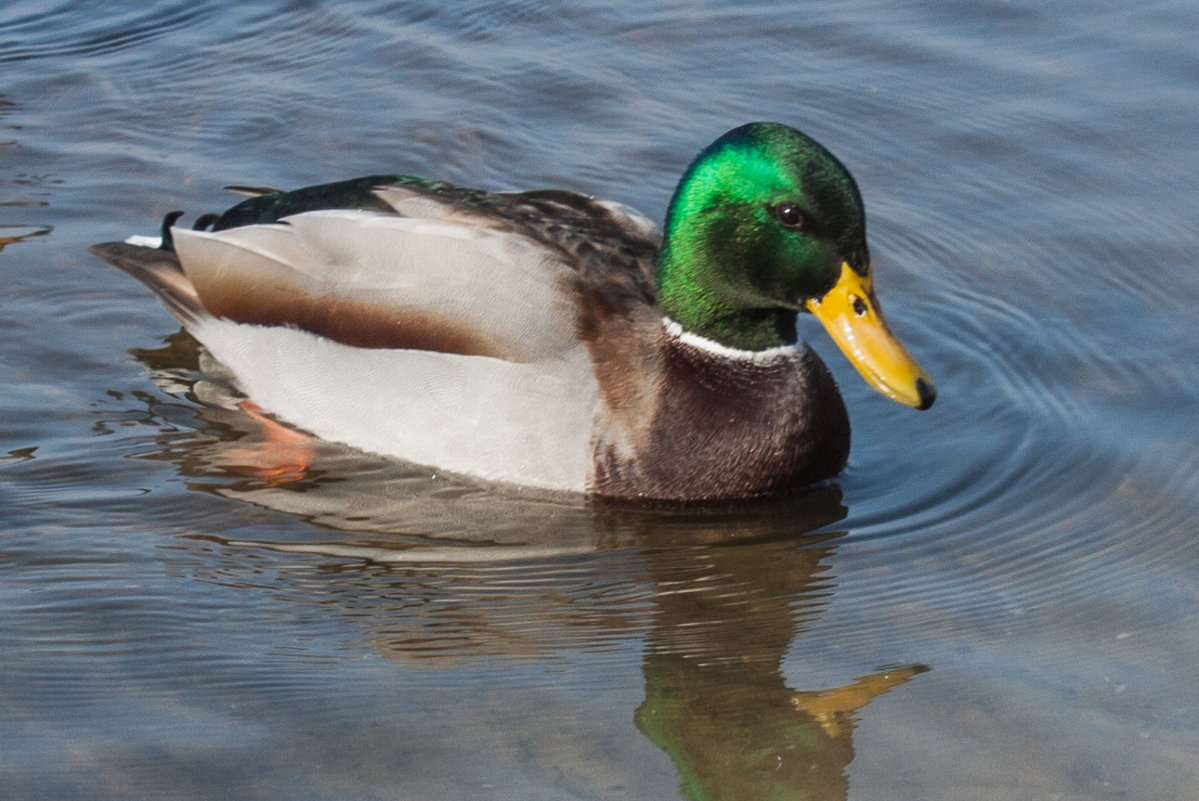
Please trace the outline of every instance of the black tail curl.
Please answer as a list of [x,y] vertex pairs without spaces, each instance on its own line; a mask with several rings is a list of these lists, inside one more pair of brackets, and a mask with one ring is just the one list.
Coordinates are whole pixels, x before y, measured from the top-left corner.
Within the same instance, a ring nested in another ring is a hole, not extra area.
[[161,229],[161,240],[160,249],[170,252],[175,251],[171,229],[173,225],[179,218],[183,216],[184,212],[179,210],[169,212],[164,216]]
[[[161,243],[159,249],[170,252],[175,252],[174,244],[171,229],[175,222],[183,216],[184,211],[170,211],[164,216],[161,229]],[[193,230],[202,231],[209,230],[219,219],[220,215],[215,213],[207,213],[198,217],[193,224]]]

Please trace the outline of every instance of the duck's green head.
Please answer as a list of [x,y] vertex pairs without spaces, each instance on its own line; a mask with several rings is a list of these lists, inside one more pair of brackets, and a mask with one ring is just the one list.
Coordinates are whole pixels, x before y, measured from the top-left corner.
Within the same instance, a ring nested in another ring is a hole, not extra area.
[[865,237],[865,215],[859,191],[848,170],[819,143],[792,128],[776,123],[753,123],[731,130],[704,150],[683,175],[669,207],[659,269],[659,300],[663,313],[691,332],[738,350],[760,350],[796,342],[795,315],[806,310],[815,314],[865,379],[884,395],[911,406],[926,408],[936,399],[933,383],[887,328],[873,292],[871,265]]

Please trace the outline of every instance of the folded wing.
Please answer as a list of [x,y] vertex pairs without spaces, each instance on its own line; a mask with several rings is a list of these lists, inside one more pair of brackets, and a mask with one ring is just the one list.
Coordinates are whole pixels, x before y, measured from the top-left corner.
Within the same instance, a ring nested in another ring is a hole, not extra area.
[[578,313],[569,288],[574,271],[558,253],[513,232],[454,223],[450,218],[421,219],[360,210],[320,210],[293,215],[274,223],[209,232],[174,229],[174,243],[183,271],[207,312],[237,322],[298,327],[356,347],[419,349],[528,362],[550,357],[576,339]]

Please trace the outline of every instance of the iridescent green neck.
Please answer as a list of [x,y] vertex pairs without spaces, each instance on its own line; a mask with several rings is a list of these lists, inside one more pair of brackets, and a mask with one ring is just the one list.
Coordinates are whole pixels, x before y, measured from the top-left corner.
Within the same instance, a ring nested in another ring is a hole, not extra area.
[[675,321],[686,331],[705,337],[728,347],[743,350],[763,350],[796,342],[796,311],[777,308],[748,307],[736,301],[751,298],[750,288],[737,285],[736,270],[753,270],[752,266],[729,260],[726,243],[735,236],[736,221],[717,219],[702,220],[686,219],[679,225],[677,218],[669,220],[662,251],[659,258],[659,306],[665,316]]

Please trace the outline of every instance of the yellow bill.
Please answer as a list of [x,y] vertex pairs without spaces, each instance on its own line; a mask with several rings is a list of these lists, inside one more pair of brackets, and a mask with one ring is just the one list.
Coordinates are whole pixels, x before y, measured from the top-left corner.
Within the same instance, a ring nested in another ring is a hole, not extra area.
[[874,295],[870,270],[864,277],[843,263],[841,276],[837,283],[823,298],[807,300],[806,308],[819,319],[841,350],[871,386],[887,397],[918,409],[929,409],[937,396],[933,382],[888,328]]

